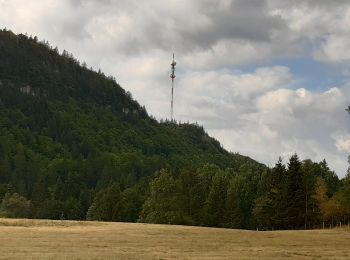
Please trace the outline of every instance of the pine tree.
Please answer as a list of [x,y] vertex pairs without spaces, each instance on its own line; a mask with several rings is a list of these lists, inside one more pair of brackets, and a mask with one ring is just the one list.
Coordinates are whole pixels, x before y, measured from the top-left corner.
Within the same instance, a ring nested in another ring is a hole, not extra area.
[[286,179],[285,200],[288,204],[284,212],[283,217],[283,221],[286,228],[294,229],[299,228],[304,226],[305,212],[305,201],[303,187],[303,181],[301,167],[301,163],[297,154],[294,154],[290,159],[288,164],[288,168],[286,174]]
[[272,175],[271,188],[268,197],[271,201],[272,205],[273,205],[271,215],[271,219],[272,229],[280,229],[283,224],[283,214],[284,210],[287,205],[284,200],[283,196],[284,196],[283,182],[286,177],[286,169],[282,162],[282,158],[280,156],[275,166],[272,170]]

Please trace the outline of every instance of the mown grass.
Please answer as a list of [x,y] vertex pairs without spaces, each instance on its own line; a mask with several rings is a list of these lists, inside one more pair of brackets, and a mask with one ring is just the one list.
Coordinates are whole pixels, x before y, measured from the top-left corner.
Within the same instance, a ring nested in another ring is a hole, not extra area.
[[122,223],[63,221],[33,220],[7,219],[0,219],[0,259],[250,259],[254,258],[265,259],[279,259],[283,258],[298,259],[350,259],[350,229],[317,230],[309,231],[282,231],[264,232],[208,228],[161,225]]

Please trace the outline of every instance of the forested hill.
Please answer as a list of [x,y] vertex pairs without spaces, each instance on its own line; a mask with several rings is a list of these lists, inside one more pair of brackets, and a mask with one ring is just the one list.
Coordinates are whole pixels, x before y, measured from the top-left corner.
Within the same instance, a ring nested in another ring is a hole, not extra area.
[[[38,41],[37,37],[28,37],[22,34],[18,35],[6,30],[0,30],[0,183],[0,200],[7,192],[16,192],[32,201],[32,217],[56,218],[61,215],[71,218],[84,218],[96,192],[116,182],[122,190],[132,187],[146,177],[152,176],[161,169],[167,169],[175,174],[185,169],[196,169],[207,164],[213,164],[222,169],[230,168],[237,171],[242,167],[250,167],[263,168],[264,166],[247,157],[230,153],[223,149],[218,141],[208,136],[202,127],[192,124],[159,123],[147,114],[146,109],[133,100],[130,94],[120,87],[112,77],[107,77],[101,72],[96,72],[82,64],[66,51],[61,54],[47,43]],[[68,200],[73,204],[79,201],[79,214],[68,214],[63,206]],[[43,201],[58,210],[41,209]]]
[[279,162],[271,169],[247,157],[231,153],[222,148],[219,142],[209,136],[202,127],[191,123],[158,122],[123,89],[112,78],[88,68],[66,51],[61,54],[47,43],[24,35],[16,35],[6,30],[0,30],[0,216],[58,219],[80,219],[161,223],[256,229],[316,227],[324,221],[332,225],[337,221],[350,219],[350,177],[341,181],[328,167],[326,162],[300,161],[297,155],[291,157],[287,166]]
[[[63,150],[51,156],[57,159],[66,155],[71,159],[90,159],[103,153],[110,152],[115,154],[130,153],[136,156],[144,156],[153,162],[153,166],[147,166],[151,172],[146,172],[140,175],[149,175],[156,169],[164,168],[168,165],[173,168],[208,163],[214,163],[223,168],[229,167],[236,168],[247,162],[257,163],[246,157],[231,154],[224,150],[219,143],[204,132],[203,128],[193,124],[184,124],[160,123],[148,116],[146,110],[133,100],[130,94],[120,87],[113,78],[87,68],[66,51],[59,55],[57,48],[51,48],[48,43],[38,42],[37,38],[28,37],[24,35],[16,35],[7,31],[0,31],[0,70],[1,106],[7,120],[3,116],[1,124],[9,130],[13,127],[17,127],[18,131],[27,134],[28,138],[16,136],[12,138],[33,151],[47,157],[48,153],[40,149],[33,150],[35,145],[41,145],[41,137],[51,144],[47,148],[54,144]],[[13,135],[14,131],[7,131]]]

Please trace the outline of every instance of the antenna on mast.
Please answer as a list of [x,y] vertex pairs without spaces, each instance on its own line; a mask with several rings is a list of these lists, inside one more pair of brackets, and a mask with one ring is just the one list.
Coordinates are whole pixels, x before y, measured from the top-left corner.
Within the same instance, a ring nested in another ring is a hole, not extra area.
[[173,60],[171,64],[171,72],[170,77],[172,81],[171,98],[171,122],[173,122],[173,105],[174,89],[174,81],[176,76],[175,75],[175,71],[176,63],[174,57],[174,52],[173,54]]

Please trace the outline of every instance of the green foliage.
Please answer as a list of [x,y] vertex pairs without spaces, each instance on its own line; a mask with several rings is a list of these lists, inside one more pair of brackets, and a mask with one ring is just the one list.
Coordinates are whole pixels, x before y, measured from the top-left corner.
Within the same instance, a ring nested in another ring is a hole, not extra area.
[[91,220],[112,221],[119,221],[119,203],[121,199],[121,193],[119,185],[115,184],[105,189],[100,191],[96,196],[93,202],[88,211],[87,219]]
[[120,190],[120,186],[116,183],[102,190],[96,195],[94,200],[87,212],[86,218],[89,220],[112,221],[123,221],[134,222],[138,220],[139,215],[143,201],[143,198],[141,194],[140,188],[136,186],[132,188],[128,188],[123,191]]
[[288,168],[286,172],[286,176],[284,185],[285,191],[284,201],[288,202],[289,204],[285,209],[283,213],[284,227],[294,229],[301,226],[304,222],[304,210],[301,210],[305,208],[304,200],[305,202],[302,181],[302,172],[301,170],[302,164],[299,159],[299,158],[295,153],[290,159],[288,164]]
[[[272,170],[272,176],[269,191],[264,195],[256,199],[253,212],[259,227],[266,229],[289,229],[312,228],[316,226],[322,221],[331,219],[328,214],[336,211],[334,206],[330,211],[327,194],[332,194],[339,188],[339,181],[329,169],[326,162],[315,163],[309,160],[301,162],[296,154],[290,158],[287,169],[282,163],[281,158]],[[332,192],[327,192],[332,189]]]
[[274,215],[273,213],[275,204],[274,206],[272,199],[268,196],[261,196],[256,199],[253,211],[253,214],[256,219],[258,227],[261,229],[273,227],[274,221]]
[[243,225],[243,215],[241,207],[241,203],[238,184],[236,180],[232,179],[229,183],[227,190],[227,196],[225,208],[223,226],[229,228],[241,228]]
[[161,170],[159,174],[150,184],[150,195],[144,203],[140,221],[143,222],[153,223],[172,224],[187,224],[191,223],[190,219],[185,214],[183,207],[183,200],[179,183],[178,181],[174,180],[170,173],[165,170]]
[[4,217],[15,218],[25,218],[29,217],[30,203],[30,201],[25,198],[26,197],[21,196],[17,193],[12,193],[14,194],[7,193],[4,197],[1,204],[0,211],[0,215]]
[[219,226],[223,225],[224,221],[226,203],[227,191],[227,184],[228,178],[226,177],[224,172],[218,171],[214,176],[211,183],[208,196],[206,200],[203,212],[204,225],[209,226]]

